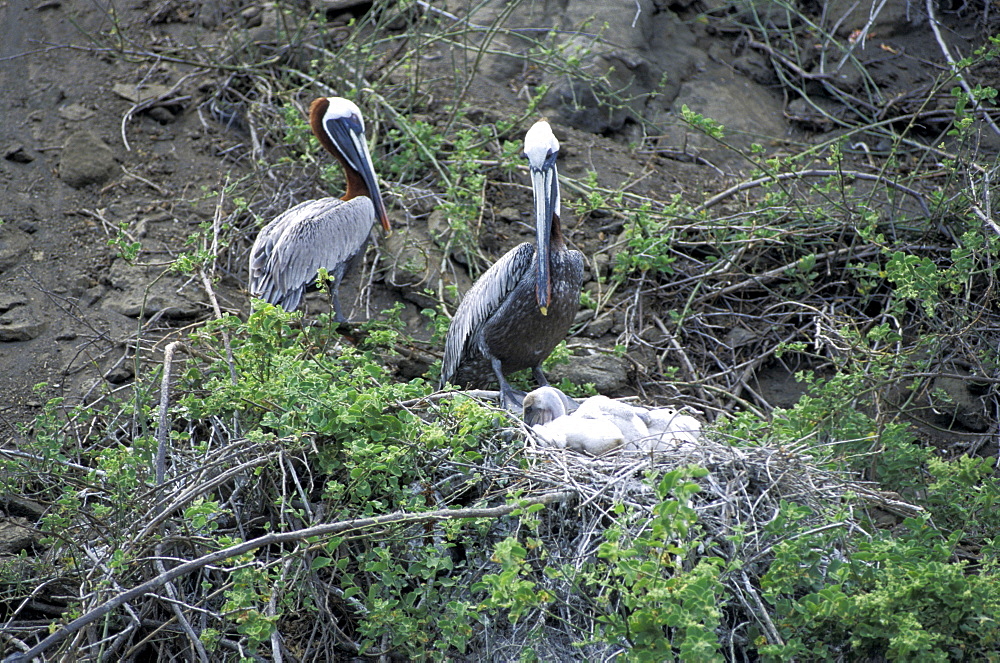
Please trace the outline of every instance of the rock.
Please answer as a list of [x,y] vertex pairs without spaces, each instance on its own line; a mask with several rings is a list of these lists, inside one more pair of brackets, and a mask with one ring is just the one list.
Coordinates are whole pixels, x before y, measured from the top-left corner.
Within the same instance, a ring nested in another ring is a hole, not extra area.
[[511,207],[503,207],[495,214],[498,219],[506,222],[515,223],[521,219],[521,212],[517,208]]
[[15,342],[31,340],[41,335],[47,327],[47,322],[35,319],[28,316],[25,308],[19,308],[12,312],[0,317],[0,342]]
[[966,369],[959,367],[948,367],[949,372],[967,377],[940,376],[933,380],[929,399],[934,412],[939,415],[942,424],[951,428],[957,425],[974,432],[984,432],[989,428],[991,417],[983,393],[983,383],[977,381]]
[[9,494],[0,496],[0,506],[8,515],[30,519],[32,521],[37,521],[46,513],[46,506],[30,500]]
[[155,106],[147,111],[147,115],[161,124],[168,124],[176,120],[176,115],[166,108],[162,106]]
[[451,227],[446,214],[442,209],[435,209],[428,217],[426,223],[426,227],[430,235],[439,245],[443,246],[447,243],[447,239],[450,235],[451,231]]
[[[493,83],[497,95],[517,94],[545,85],[548,89],[538,109],[552,121],[593,133],[607,135],[629,132],[632,118],[646,116],[649,106],[669,106],[683,79],[695,71],[705,56],[696,47],[696,32],[664,4],[656,0],[638,0],[625,6],[619,3],[596,3],[585,0],[566,0],[562,2],[528,3],[507,17],[507,1],[482,2],[467,18],[470,22],[489,26],[502,19],[507,33],[492,37],[492,53],[482,59],[480,70],[482,76]],[[562,57],[578,59],[582,75],[575,77],[564,71],[538,66],[538,31],[556,31],[554,46]]]
[[14,266],[19,262],[21,256],[30,246],[30,236],[22,230],[9,223],[5,223],[0,226],[0,274]]
[[719,65],[715,65],[682,84],[672,107],[672,115],[662,118],[667,126],[667,143],[680,148],[686,147],[708,155],[710,161],[735,159],[737,163],[742,157],[734,158],[730,150],[721,148],[715,140],[692,128],[679,119],[683,106],[723,125],[726,142],[746,148],[753,143],[761,143],[772,137],[785,137],[788,133],[788,126],[784,118],[782,102],[767,89]]
[[827,132],[838,126],[833,118],[843,118],[849,115],[849,111],[840,104],[822,96],[813,96],[808,101],[800,97],[789,102],[786,113],[789,120],[805,130],[817,132]]
[[574,384],[580,385],[589,383],[593,383],[598,393],[605,394],[619,392],[628,385],[629,363],[624,358],[604,353],[593,353],[580,356],[574,356],[568,364],[561,364],[554,367],[548,374],[551,381],[556,382],[567,379]]
[[206,299],[204,292],[190,284],[186,296],[178,293],[178,287],[184,282],[177,278],[161,275],[159,269],[138,265],[131,265],[121,259],[117,259],[112,265],[108,278],[113,289],[119,291],[108,293],[101,305],[102,307],[130,318],[147,317],[160,314],[169,319],[186,320],[197,318],[206,310],[203,303]]
[[117,166],[111,149],[106,143],[93,133],[85,130],[72,134],[64,144],[59,165],[59,175],[62,180],[75,188],[81,188],[88,185],[105,183],[116,172]]
[[575,316],[574,325],[586,325],[580,333],[589,338],[598,338],[604,335],[610,331],[613,324],[612,318],[606,315],[595,319],[593,310],[589,309],[583,309]]
[[318,9],[328,12],[339,12],[358,7],[363,4],[365,0],[313,0],[312,5]]
[[114,368],[107,372],[104,376],[105,380],[114,385],[120,385],[131,381],[134,376],[134,372],[130,363],[126,362],[121,365]]
[[42,537],[41,532],[34,528],[27,519],[19,517],[0,519],[0,555],[15,555],[21,551],[33,549]]
[[753,330],[747,329],[742,326],[733,326],[725,335],[722,340],[723,345],[730,350],[734,349],[755,343],[761,338],[761,334]]
[[116,83],[112,89],[115,94],[136,104],[145,103],[163,99],[170,94],[173,88],[169,86],[160,84],[144,84],[136,85],[132,84]]
[[284,24],[278,14],[279,10],[273,4],[265,4],[259,16],[254,19],[256,25],[245,32],[252,43],[259,44],[272,44],[279,40],[281,32],[279,26]]
[[252,5],[241,10],[240,15],[244,23],[244,27],[249,28],[259,26],[261,22],[262,7],[259,5]]
[[[461,295],[471,286],[471,281],[463,269],[451,270],[443,276],[440,270],[445,258],[442,250],[429,232],[418,224],[412,224],[397,229],[383,240],[382,253],[386,265],[383,277],[386,284],[399,290],[404,298],[422,308],[438,306],[436,296],[425,293],[426,288],[436,292],[441,285],[445,286],[444,297],[449,306],[456,308],[461,299]],[[454,284],[455,289],[447,288]]]
[[733,6],[741,20],[756,24],[782,29],[789,28],[796,19],[795,10],[786,3],[779,0],[735,0]]
[[922,5],[915,5],[907,0],[888,0],[883,3],[872,3],[859,5],[855,0],[828,0],[825,4],[824,14],[828,28],[836,27],[838,36],[845,37],[862,28],[870,21],[870,11],[877,6],[878,11],[869,30],[869,34],[875,33],[882,37],[887,37],[909,30],[915,25],[926,21],[926,14],[922,9]]
[[24,164],[32,162],[35,158],[32,154],[28,152],[24,146],[18,143],[14,143],[7,146],[3,149],[3,158],[8,161]]
[[[586,80],[571,78],[564,74],[548,75],[543,82],[550,86],[541,107],[551,109],[557,121],[591,133],[607,135],[622,132],[630,118],[646,116],[650,105],[669,104],[676,94],[683,79],[695,71],[704,55],[696,50],[694,32],[673,13],[652,0],[637,0],[633,10],[623,11],[621,6],[613,3],[569,2],[564,8],[556,9],[550,20],[570,34],[564,46],[568,55],[576,53],[581,60],[581,69],[591,76]],[[604,46],[579,32],[581,25],[604,26],[608,34],[614,34],[613,44]],[[611,106],[601,102],[609,95],[594,88],[594,80],[601,80],[600,86],[610,89],[622,101]],[[651,103],[651,95],[659,97],[661,101]]]
[[9,292],[7,293],[0,293],[0,314],[4,314],[16,307],[28,305],[29,301],[28,298],[20,294],[14,294]]
[[777,83],[777,77],[772,66],[766,57],[758,51],[749,50],[732,61],[732,65],[736,70],[759,84],[767,86]]
[[58,108],[58,114],[64,119],[72,121],[82,121],[92,118],[96,113],[96,111],[88,107],[78,103],[69,103]]
[[29,234],[33,234],[37,232],[39,228],[38,224],[30,220],[22,218],[13,220],[14,225],[19,229]]

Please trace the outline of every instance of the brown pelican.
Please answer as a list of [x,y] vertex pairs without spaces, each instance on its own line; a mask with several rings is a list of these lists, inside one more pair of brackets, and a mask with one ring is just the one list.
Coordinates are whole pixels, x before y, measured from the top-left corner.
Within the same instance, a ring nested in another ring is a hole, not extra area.
[[591,419],[604,419],[614,424],[622,433],[625,440],[635,440],[643,438],[649,435],[648,428],[640,415],[641,409],[600,394],[589,398],[582,403],[573,416]]
[[505,375],[530,367],[536,380],[542,387],[548,384],[541,370],[541,363],[566,335],[578,309],[584,261],[582,253],[566,248],[560,225],[560,197],[556,164],[559,144],[547,122],[540,121],[530,128],[525,137],[524,155],[528,158],[534,196],[535,244],[524,243],[510,250],[485,272],[466,294],[451,323],[445,345],[441,382],[468,387],[483,387],[496,380],[500,387],[502,407],[510,408],[519,404],[518,395],[506,381]]
[[341,198],[325,198],[303,202],[282,213],[261,230],[250,252],[250,293],[291,312],[298,307],[306,287],[315,282],[320,268],[325,268],[334,281],[330,290],[337,322],[347,322],[341,310],[338,295],[341,279],[363,252],[369,240],[373,223],[377,220],[388,233],[390,226],[373,169],[364,131],[364,124],[359,108],[345,98],[332,97],[313,100],[309,111],[310,126],[320,143],[342,166],[346,179],[346,194]]

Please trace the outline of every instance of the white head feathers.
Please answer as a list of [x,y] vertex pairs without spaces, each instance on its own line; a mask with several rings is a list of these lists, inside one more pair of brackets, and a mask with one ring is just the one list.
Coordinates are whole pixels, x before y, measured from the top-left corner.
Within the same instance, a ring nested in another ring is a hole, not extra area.
[[328,107],[323,117],[324,123],[331,120],[354,118],[360,125],[363,132],[364,130],[364,124],[359,107],[353,102],[345,98],[339,97],[327,97]]
[[541,169],[550,156],[558,152],[560,146],[548,122],[543,120],[535,123],[528,131],[525,136],[524,147],[524,153],[533,169]]

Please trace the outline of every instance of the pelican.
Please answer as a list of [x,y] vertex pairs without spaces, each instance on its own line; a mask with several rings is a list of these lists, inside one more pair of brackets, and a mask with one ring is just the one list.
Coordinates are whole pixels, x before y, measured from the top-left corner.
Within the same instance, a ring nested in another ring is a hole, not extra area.
[[620,447],[627,451],[662,452],[676,451],[683,445],[699,443],[701,433],[701,423],[693,417],[670,408],[650,409],[631,405],[599,394],[578,403],[553,387],[541,387],[527,394],[523,401],[523,416],[525,423],[531,427],[542,446],[577,451],[597,456]]
[[[578,405],[559,391],[551,387],[542,387],[526,394],[523,402],[524,420],[533,430],[542,446],[570,450],[598,456],[649,434],[641,418],[637,409],[604,396],[592,396]],[[567,410],[567,400],[573,403],[573,410]]]
[[597,456],[622,446],[626,441],[622,431],[606,418],[592,418],[574,415],[564,415],[545,423],[532,426],[541,446],[560,449],[565,449]]
[[522,417],[526,424],[530,426],[549,423],[555,419],[573,412],[578,408],[578,403],[569,397],[559,389],[549,386],[544,386],[536,389],[526,395],[523,400]]
[[580,406],[574,414],[574,416],[592,419],[606,419],[615,425],[622,433],[624,439],[628,441],[640,439],[649,435],[648,427],[641,417],[641,409],[602,395],[598,395],[587,398]]
[[499,383],[502,407],[510,409],[520,404],[519,396],[504,377],[520,369],[531,368],[538,385],[548,386],[540,365],[566,335],[578,309],[584,262],[582,252],[567,249],[560,226],[560,197],[556,164],[560,144],[546,121],[538,121],[525,135],[524,154],[528,159],[534,197],[535,244],[523,243],[507,252],[479,278],[465,296],[451,322],[446,340],[441,379],[442,386],[447,383],[468,387],[488,385],[495,380]]
[[307,286],[315,282],[320,268],[325,268],[334,281],[330,291],[337,322],[347,322],[340,308],[338,293],[341,280],[363,252],[369,240],[373,223],[378,220],[386,232],[390,232],[390,225],[379,189],[366,141],[362,116],[356,104],[344,98],[331,97],[314,99],[309,110],[310,127],[320,143],[342,165],[346,180],[346,194],[341,198],[330,197],[303,202],[279,215],[261,230],[251,250],[249,265],[251,294],[292,312],[298,307]]
[[649,437],[639,441],[637,448],[649,450],[662,450],[670,448],[669,443],[679,444],[686,443],[697,443],[701,436],[701,423],[693,417],[679,412],[671,408],[659,408],[638,413],[648,427]]

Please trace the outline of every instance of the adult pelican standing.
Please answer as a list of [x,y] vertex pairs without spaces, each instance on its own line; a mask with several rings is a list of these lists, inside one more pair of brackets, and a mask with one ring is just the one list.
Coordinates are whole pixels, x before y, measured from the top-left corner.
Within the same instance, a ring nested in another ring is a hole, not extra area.
[[320,143],[342,166],[346,180],[346,194],[341,198],[330,197],[303,202],[279,215],[261,230],[251,250],[249,264],[251,294],[290,311],[298,308],[306,287],[315,282],[320,268],[326,269],[333,281],[330,291],[337,322],[347,322],[339,304],[339,285],[345,273],[349,271],[367,246],[373,225],[377,220],[388,233],[390,225],[379,189],[365,137],[364,124],[359,108],[352,101],[337,97],[314,99],[309,110],[310,127]]
[[524,154],[528,159],[534,197],[535,244],[523,243],[507,252],[479,278],[465,296],[451,322],[445,345],[441,382],[468,387],[484,387],[495,381],[499,383],[502,406],[508,408],[520,406],[518,395],[506,380],[506,375],[529,367],[539,385],[548,385],[540,365],[568,332],[579,306],[584,260],[581,252],[567,248],[560,226],[560,196],[556,163],[560,144],[546,121],[538,121],[525,135]]

